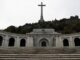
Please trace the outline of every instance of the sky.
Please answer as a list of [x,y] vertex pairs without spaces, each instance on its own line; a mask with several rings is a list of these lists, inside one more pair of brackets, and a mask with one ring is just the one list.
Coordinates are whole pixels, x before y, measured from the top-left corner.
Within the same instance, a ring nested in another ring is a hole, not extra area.
[[55,18],[59,20],[59,19],[66,18],[70,18],[70,16],[73,16],[78,15],[80,18],[80,0],[0,0],[0,29],[4,29],[12,25],[13,25],[17,27],[23,25],[27,23],[34,23],[39,21],[40,17],[40,7],[37,5],[40,4],[42,1],[44,5],[45,3],[46,5],[43,9],[44,20],[47,21],[54,20]]

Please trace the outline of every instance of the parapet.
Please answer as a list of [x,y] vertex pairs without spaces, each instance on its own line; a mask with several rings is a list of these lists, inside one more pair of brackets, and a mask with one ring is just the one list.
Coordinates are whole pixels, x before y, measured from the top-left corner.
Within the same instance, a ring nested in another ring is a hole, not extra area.
[[54,31],[56,30],[53,29],[33,29],[33,31],[27,34],[61,34],[59,33]]

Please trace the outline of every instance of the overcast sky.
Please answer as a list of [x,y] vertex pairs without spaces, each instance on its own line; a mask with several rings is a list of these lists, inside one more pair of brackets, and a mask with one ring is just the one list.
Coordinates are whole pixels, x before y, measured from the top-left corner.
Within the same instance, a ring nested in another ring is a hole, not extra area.
[[11,25],[18,26],[26,24],[24,23],[29,23],[38,22],[38,21],[40,18],[40,7],[36,6],[42,2],[47,5],[46,6],[45,8],[44,6],[44,17],[45,21],[52,20],[54,20],[56,17],[56,19],[69,18],[71,16],[73,16],[78,15],[80,18],[80,0],[0,0],[0,29],[4,29]]

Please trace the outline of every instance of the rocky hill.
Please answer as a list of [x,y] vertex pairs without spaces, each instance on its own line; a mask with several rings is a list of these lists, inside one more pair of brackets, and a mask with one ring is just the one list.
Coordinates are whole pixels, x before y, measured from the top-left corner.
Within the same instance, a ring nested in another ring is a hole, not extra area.
[[58,32],[65,34],[73,33],[80,32],[80,20],[78,16],[72,16],[69,18],[65,18],[58,20],[56,19],[51,21],[47,21],[34,23],[26,23],[25,25],[17,27],[13,26],[10,26],[3,30],[5,31],[14,33],[18,33],[23,34],[31,32],[35,27],[36,29],[39,28],[52,28],[56,30]]

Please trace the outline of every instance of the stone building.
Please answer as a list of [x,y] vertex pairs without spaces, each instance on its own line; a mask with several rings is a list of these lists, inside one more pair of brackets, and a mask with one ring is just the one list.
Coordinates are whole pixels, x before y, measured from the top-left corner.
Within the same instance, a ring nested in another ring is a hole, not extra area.
[[60,48],[71,48],[80,47],[80,33],[70,34],[62,34],[57,32],[56,33],[54,29],[33,29],[33,31],[29,33],[23,34],[17,34],[1,31],[0,32],[0,47],[3,48],[12,48],[17,47],[15,48],[26,47],[24,48],[31,47],[45,47]]
[[[60,48],[71,48],[80,47],[80,33],[68,34],[62,34],[57,32],[56,33],[54,29],[33,29],[33,31],[29,33],[23,34],[16,34],[3,31],[0,31],[0,47],[3,48],[14,48],[14,47],[18,48],[25,47],[25,48],[30,47],[45,47]],[[41,16],[39,22],[44,22],[43,15],[43,6],[46,6],[44,5],[43,4],[41,1],[41,5],[37,5],[40,6],[41,6]]]

